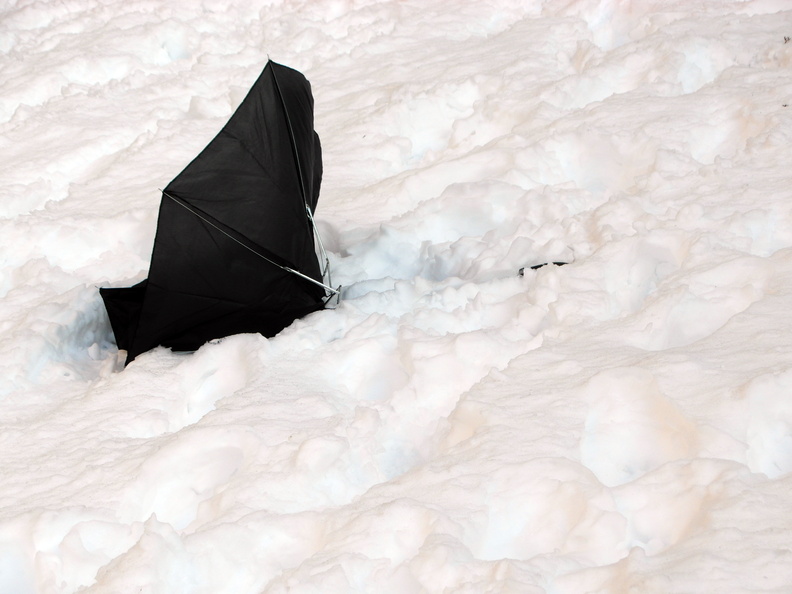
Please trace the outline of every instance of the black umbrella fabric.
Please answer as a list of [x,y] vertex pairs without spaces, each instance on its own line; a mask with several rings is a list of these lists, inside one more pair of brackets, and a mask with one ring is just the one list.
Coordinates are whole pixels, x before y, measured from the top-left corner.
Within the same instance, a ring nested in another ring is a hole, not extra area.
[[209,340],[244,332],[257,332],[271,337],[300,317],[323,308],[329,288],[324,285],[314,245],[313,212],[316,206],[323,174],[320,141],[313,127],[313,98],[308,80],[297,71],[270,60],[242,103],[218,135],[163,191],[148,279],[130,288],[100,288],[119,349],[127,350],[127,364],[142,353],[160,345],[183,351],[193,351]]

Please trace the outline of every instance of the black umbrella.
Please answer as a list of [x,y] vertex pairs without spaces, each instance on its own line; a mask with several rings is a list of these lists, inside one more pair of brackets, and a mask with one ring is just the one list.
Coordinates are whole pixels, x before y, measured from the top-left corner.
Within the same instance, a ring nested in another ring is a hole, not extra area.
[[159,345],[192,352],[208,340],[244,332],[259,332],[269,338],[300,317],[320,309],[336,291],[323,283],[323,274],[315,251],[313,218],[322,179],[321,145],[313,127],[313,99],[309,82],[295,70],[270,61],[242,103],[218,135],[163,191],[148,280],[129,288],[100,288],[119,349],[127,350],[127,364],[142,353]]

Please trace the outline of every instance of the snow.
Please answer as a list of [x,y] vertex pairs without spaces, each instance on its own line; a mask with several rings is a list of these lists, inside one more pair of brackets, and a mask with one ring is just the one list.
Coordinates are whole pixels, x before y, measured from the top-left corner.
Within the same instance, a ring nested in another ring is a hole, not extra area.
[[[234,0],[170,3],[159,0],[8,0],[0,10],[0,298],[0,593],[502,592],[545,593],[788,592],[792,581],[792,317],[792,186],[789,181],[792,105],[792,9],[787,0],[664,1],[575,0],[561,1]],[[208,344],[190,356],[156,348],[123,369],[97,287],[127,285],[146,277],[161,189],[215,135],[259,74],[268,57],[302,71],[312,83],[326,170],[317,218],[343,297],[339,308],[309,315],[272,339],[243,334]]]

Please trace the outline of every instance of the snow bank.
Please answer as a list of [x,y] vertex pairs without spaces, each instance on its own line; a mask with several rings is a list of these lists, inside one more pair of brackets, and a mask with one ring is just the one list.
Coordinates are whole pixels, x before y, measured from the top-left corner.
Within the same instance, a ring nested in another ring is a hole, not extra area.
[[[784,592],[790,585],[792,433],[789,298],[792,293],[792,212],[788,168],[792,125],[792,12],[783,0],[736,2],[451,2],[434,6],[396,1],[204,2],[188,6],[149,1],[32,3],[17,0],[2,8],[0,127],[0,434],[4,483],[0,495],[0,591],[17,593],[330,592]],[[155,348],[122,371],[97,287],[126,285],[146,276],[156,220],[158,192],[218,131],[260,72],[267,57],[304,71],[316,96],[316,123],[325,151],[325,179],[317,217],[343,297],[339,308],[310,315],[270,340],[254,335],[229,336],[186,356]]]

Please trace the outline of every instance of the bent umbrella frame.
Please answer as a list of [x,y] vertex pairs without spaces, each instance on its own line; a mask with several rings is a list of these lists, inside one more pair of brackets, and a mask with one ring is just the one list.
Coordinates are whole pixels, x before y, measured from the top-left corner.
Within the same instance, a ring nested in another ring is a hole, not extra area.
[[[221,131],[163,191],[148,279],[130,288],[100,288],[119,349],[127,350],[127,364],[143,352],[160,345],[183,351],[193,351],[209,340],[243,332],[257,332],[271,337],[298,318],[327,306],[341,291],[329,281],[329,261],[316,228],[313,214],[317,203],[322,174],[321,144],[313,126],[313,98],[309,82],[297,71],[269,60],[255,84]],[[317,259],[317,246],[323,259],[321,266]]]

